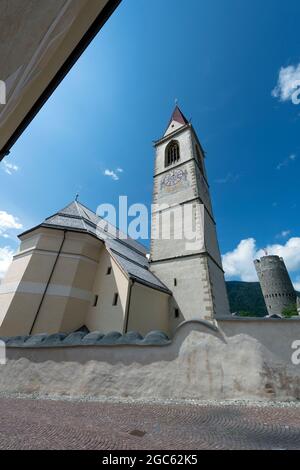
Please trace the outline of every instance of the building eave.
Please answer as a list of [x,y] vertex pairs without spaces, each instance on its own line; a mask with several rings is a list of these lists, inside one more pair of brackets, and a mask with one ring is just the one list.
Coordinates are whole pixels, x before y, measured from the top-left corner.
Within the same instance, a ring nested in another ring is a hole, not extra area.
[[92,237],[102,243],[103,243],[103,240],[102,240],[98,237],[92,233],[86,230],[82,229],[70,228],[62,226],[42,223],[18,235],[19,240],[20,239],[24,236],[29,234],[41,228],[44,228],[52,230],[58,230],[64,232],[76,233],[80,233],[84,235],[88,235]]
[[0,149],[0,161],[9,154],[12,147],[16,142],[50,97],[89,45],[121,2],[123,0],[109,0],[77,45],[73,51],[66,60],[45,89],[29,110],[20,123],[19,123],[6,142]]
[[129,272],[129,278],[133,280],[137,283],[141,284],[145,286],[161,292],[165,294],[170,295],[172,296],[173,294],[170,290],[166,288],[160,287],[144,280],[136,276],[132,275]]

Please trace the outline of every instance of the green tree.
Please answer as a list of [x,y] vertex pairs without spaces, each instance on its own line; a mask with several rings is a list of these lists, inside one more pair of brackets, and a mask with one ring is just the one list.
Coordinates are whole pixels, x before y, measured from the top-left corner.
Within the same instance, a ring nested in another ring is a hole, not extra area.
[[254,317],[257,316],[253,313],[248,311],[239,311],[238,314],[238,316],[243,317]]
[[282,314],[283,317],[286,318],[290,318],[298,315],[297,308],[296,304],[293,303],[283,309]]

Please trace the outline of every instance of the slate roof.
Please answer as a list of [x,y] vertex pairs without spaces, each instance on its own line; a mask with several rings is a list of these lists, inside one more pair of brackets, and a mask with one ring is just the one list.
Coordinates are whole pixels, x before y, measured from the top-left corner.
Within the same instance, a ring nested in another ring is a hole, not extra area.
[[173,120],[174,121],[175,121],[183,125],[183,126],[189,123],[189,122],[184,115],[178,106],[176,105],[173,112],[166,129],[168,129]]
[[112,225],[107,225],[105,220],[105,224],[99,225],[103,219],[78,201],[74,201],[55,214],[47,218],[39,227],[63,229],[88,233],[96,237],[104,242],[107,249],[111,255],[130,278],[156,289],[172,294],[169,290],[150,270],[149,262],[147,256],[147,249],[135,240],[127,236]]
[[176,106],[173,112],[172,116],[170,120],[170,124],[173,120],[180,123],[184,125],[187,124],[188,124],[189,121],[186,118],[178,106],[176,104]]

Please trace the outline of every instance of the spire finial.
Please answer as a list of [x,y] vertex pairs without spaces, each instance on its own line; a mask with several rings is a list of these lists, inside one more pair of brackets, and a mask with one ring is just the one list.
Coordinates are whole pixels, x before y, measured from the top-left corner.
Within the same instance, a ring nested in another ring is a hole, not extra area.
[[176,99],[175,97],[175,106],[178,106],[178,102],[179,102],[177,97]]
[[78,202],[79,198],[79,194],[77,193],[75,197],[75,202]]

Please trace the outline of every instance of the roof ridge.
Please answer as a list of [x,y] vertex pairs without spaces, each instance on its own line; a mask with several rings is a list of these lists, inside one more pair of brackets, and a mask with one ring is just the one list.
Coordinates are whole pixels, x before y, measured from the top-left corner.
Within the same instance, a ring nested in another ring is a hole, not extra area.
[[[124,232],[118,227],[108,221],[106,221],[109,225],[115,229],[118,235],[120,234],[124,234],[126,238],[122,238],[116,237],[121,242],[127,239],[131,240],[132,241],[137,245],[146,250],[146,248],[143,244],[138,242],[127,234],[127,233]],[[83,208],[83,210],[86,209],[91,212],[97,217],[101,220],[106,220],[101,217],[95,212],[90,209],[86,206],[84,206],[80,201],[79,203]],[[145,257],[145,254],[137,248],[135,247],[130,247],[136,250],[135,251],[142,253]]]
[[[61,217],[69,219],[81,221],[83,226],[81,230],[88,231],[92,228],[97,231],[99,230],[99,239],[102,232],[111,238],[116,240],[124,246],[132,250],[142,256],[146,256],[147,248],[141,243],[132,238],[126,233],[122,231],[116,226],[102,218],[97,213],[90,209],[79,201],[72,201],[72,202],[57,212],[46,218],[42,224],[46,224],[56,217]],[[105,221],[108,225],[108,230],[106,231],[100,229],[98,223],[100,221]],[[60,225],[63,227],[63,220]],[[110,232],[110,228],[115,231]]]
[[[86,230],[88,231],[86,226],[85,217],[82,216],[82,214],[80,214],[83,224],[85,229]],[[82,211],[81,207],[79,205],[77,200],[74,201],[77,208],[79,212],[79,214],[81,210]]]

